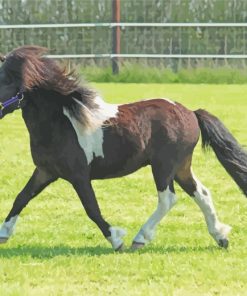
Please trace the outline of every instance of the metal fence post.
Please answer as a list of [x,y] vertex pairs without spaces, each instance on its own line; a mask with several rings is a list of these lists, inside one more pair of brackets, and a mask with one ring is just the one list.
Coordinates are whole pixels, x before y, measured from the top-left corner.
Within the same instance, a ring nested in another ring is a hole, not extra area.
[[[115,54],[120,54],[120,26],[114,26],[112,29],[112,53]],[[120,21],[120,0],[112,0],[112,22],[115,23],[119,23]],[[119,58],[117,57],[113,57],[112,60],[112,70],[113,74],[118,74],[119,72]]]

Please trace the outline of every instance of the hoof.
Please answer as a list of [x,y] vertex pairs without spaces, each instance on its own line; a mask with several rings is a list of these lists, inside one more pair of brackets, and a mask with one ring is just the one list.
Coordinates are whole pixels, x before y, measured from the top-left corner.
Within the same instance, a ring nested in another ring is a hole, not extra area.
[[132,244],[131,249],[134,250],[138,250],[144,247],[146,245],[144,243],[136,242],[134,241]]
[[0,237],[0,244],[6,243],[8,240],[8,238],[6,237]]
[[122,252],[126,249],[124,243],[123,243],[116,249],[114,250],[117,252]]
[[229,242],[227,239],[220,239],[218,243],[219,246],[226,249],[228,248]]

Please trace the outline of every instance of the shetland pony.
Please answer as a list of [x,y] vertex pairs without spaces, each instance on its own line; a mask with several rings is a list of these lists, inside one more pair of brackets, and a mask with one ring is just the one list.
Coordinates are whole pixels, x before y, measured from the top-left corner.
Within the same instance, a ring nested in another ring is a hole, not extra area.
[[211,146],[218,159],[243,192],[247,196],[247,154],[241,147],[219,119],[204,110],[191,111],[177,102],[159,98],[120,105],[106,104],[95,91],[81,84],[74,73],[68,73],[53,60],[43,56],[48,50],[35,46],[23,46],[12,51],[5,57],[1,56],[2,64],[0,71],[0,118],[19,108],[22,108],[22,115],[30,135],[30,144],[33,161],[36,167],[24,189],[18,194],[10,211],[0,229],[0,242],[5,243],[11,236],[18,217],[24,207],[47,186],[59,178],[64,179],[71,183],[78,195],[90,219],[95,222],[105,237],[111,244],[114,250],[121,250],[123,246],[123,238],[125,231],[119,227],[110,225],[102,216],[90,180],[125,176],[145,166],[150,165],[157,190],[158,200],[157,208],[133,239],[132,247],[136,249],[144,246],[154,238],[156,228],[161,220],[175,204],[176,197],[173,185],[175,181],[192,197],[204,214],[209,233],[221,247],[227,248],[230,227],[220,222],[217,216],[210,193],[194,175],[191,168],[192,156],[201,132],[203,147]]

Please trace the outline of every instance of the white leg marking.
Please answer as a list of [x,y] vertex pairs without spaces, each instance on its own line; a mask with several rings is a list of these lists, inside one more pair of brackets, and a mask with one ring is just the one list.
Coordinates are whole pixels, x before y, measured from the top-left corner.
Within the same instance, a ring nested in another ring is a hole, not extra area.
[[158,191],[158,205],[156,210],[155,211],[148,220],[142,227],[136,236],[133,241],[138,243],[145,244],[154,239],[156,227],[161,220],[168,212],[173,206],[175,204],[176,200],[176,195],[169,190],[169,186],[165,191],[161,192]]
[[111,236],[107,238],[108,240],[112,245],[112,246],[114,249],[115,250],[119,249],[123,243],[122,236],[123,238],[126,234],[126,231],[119,227],[113,226],[109,228],[110,232],[111,232]]
[[17,215],[13,217],[7,222],[4,222],[1,227],[0,230],[0,243],[3,243],[7,241],[12,234],[13,234],[18,217],[18,215]]
[[221,239],[227,239],[227,237],[230,231],[231,231],[231,227],[228,225],[221,223],[218,218],[213,203],[209,190],[202,185],[199,180],[198,180],[193,176],[195,181],[197,185],[197,189],[194,193],[194,197],[195,201],[198,205],[202,211],[205,218],[207,224],[208,230],[211,235],[216,241],[218,244]]

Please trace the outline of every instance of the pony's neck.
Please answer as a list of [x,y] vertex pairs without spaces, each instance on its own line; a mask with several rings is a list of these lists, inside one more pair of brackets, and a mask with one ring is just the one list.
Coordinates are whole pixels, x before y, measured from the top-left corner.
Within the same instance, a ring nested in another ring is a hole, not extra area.
[[72,121],[78,121],[81,127],[81,132],[90,133],[104,125],[105,122],[117,115],[118,111],[118,105],[108,104],[102,98],[96,94],[94,97],[86,98],[81,94],[79,92],[80,97],[72,94],[66,97],[53,91],[40,90],[36,90],[28,94],[27,99],[26,97],[27,102],[22,111],[24,120],[28,129],[30,134],[49,134],[49,130],[53,129],[54,125],[61,126],[61,121],[65,121],[67,116]]
[[56,94],[50,92],[42,91],[34,91],[25,95],[26,103],[22,110],[22,115],[28,130],[31,138],[36,137],[42,137],[48,141],[50,139],[52,130],[54,125],[58,124],[59,120],[63,115],[63,109],[62,105],[57,104],[56,99]]

